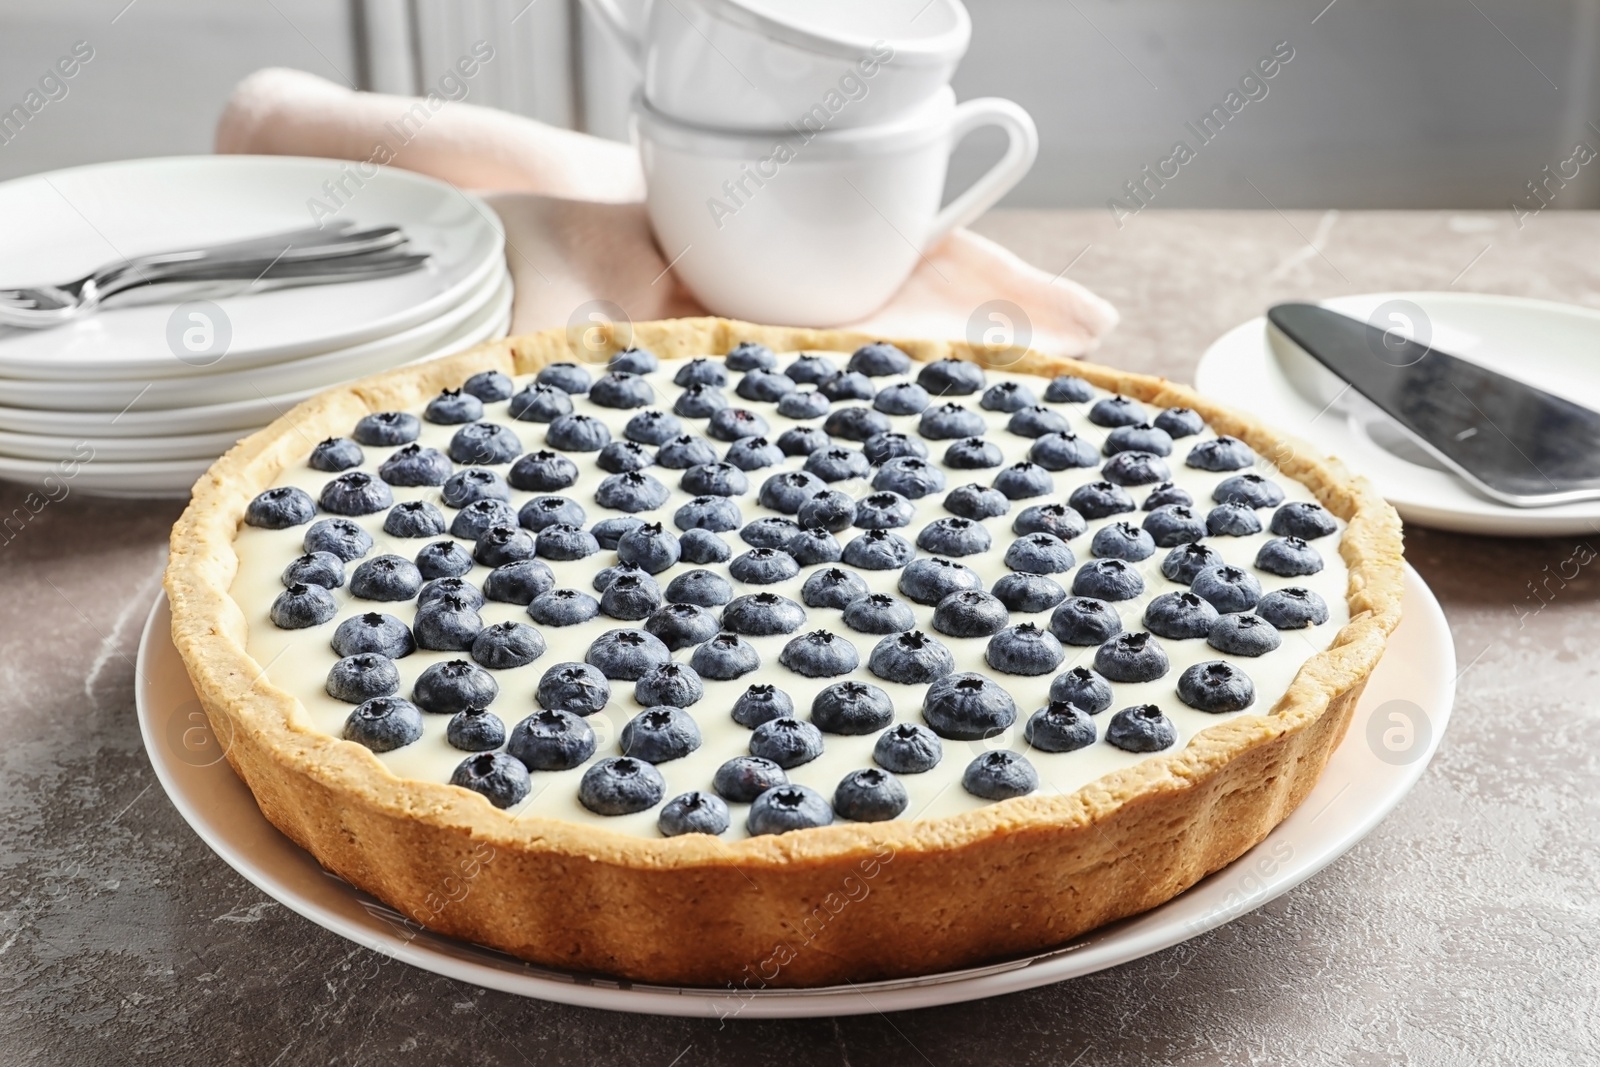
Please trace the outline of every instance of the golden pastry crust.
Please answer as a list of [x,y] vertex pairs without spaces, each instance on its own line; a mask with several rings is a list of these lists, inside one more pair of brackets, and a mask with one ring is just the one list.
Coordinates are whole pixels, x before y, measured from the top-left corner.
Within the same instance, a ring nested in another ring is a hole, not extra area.
[[[314,441],[345,432],[363,414],[412,406],[482,369],[527,375],[550,362],[585,357],[577,336],[554,330],[493,342],[442,360],[397,369],[322,393],[232,448],[196,483],[191,503],[173,530],[165,583],[173,614],[173,638],[219,737],[232,738],[226,754],[270,821],[330,870],[429,927],[548,965],[656,982],[744,988],[813,986],[938,972],[1049,948],[1107,922],[1157,906],[1253,847],[1306,797],[1345,731],[1358,696],[1399,620],[1403,578],[1400,519],[1364,480],[1256,421],[1166,381],[1018,349],[986,349],[959,342],[895,341],[918,361],[952,357],[1049,378],[1066,372],[1142,401],[1197,409],[1215,430],[1242,438],[1347,523],[1339,549],[1349,571],[1349,621],[1328,649],[1309,658],[1269,713],[1234,718],[1198,734],[1184,748],[1104,777],[1069,795],[1030,796],[941,819],[842,825],[734,841],[695,836],[653,840],[534,815],[511,817],[467,789],[394,777],[367,749],[311,728],[300,702],[274,686],[246,651],[247,622],[228,592],[239,564],[232,545],[247,505]],[[876,338],[843,332],[769,327],[707,318],[636,324],[630,342],[668,358],[719,353],[746,339],[780,350],[850,351]]]

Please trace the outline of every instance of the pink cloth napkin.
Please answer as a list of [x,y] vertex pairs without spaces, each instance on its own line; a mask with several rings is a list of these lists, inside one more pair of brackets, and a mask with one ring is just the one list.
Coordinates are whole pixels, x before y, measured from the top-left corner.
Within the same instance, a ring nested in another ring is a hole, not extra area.
[[[644,180],[633,147],[561,129],[493,109],[448,101],[433,109],[428,101],[348,90],[305,72],[267,68],[248,77],[236,88],[218,124],[215,149],[220,153],[299,155],[387,163],[490,194],[488,200],[503,219],[515,289],[513,332],[567,325],[574,311],[593,299],[613,302],[635,321],[708,313],[670,272],[654,242],[643,206]],[[1027,316],[1035,349],[1070,356],[1087,354],[1119,320],[1113,306],[1067,278],[1052,278],[988,239],[960,229],[935,248],[888,304],[856,327],[868,333],[955,339],[967,337],[974,310],[994,300],[1014,304]],[[999,328],[1009,316],[1001,309],[984,320]]]

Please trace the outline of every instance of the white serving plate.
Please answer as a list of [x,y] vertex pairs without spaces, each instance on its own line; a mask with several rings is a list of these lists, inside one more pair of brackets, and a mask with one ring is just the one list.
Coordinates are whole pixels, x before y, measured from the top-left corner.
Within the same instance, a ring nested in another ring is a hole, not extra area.
[[[0,183],[0,217],[6,220],[5,240],[0,245],[0,288],[72,280],[122,257],[217,243],[315,225],[310,201],[335,205],[324,183],[341,184],[351,191],[330,221],[402,225],[416,248],[432,257],[423,269],[393,278],[214,298],[232,327],[228,352],[207,370],[218,374],[371,342],[436,319],[475,291],[503,259],[503,232],[498,218],[481,200],[446,183],[407,171],[339,161],[277,156],[203,156],[136,160],[84,166]],[[168,342],[169,303],[112,308],[61,328],[39,331],[0,328],[0,376],[52,379],[147,379],[196,374],[196,367],[176,357]]]
[[[1265,318],[1256,318],[1229,331],[1208,348],[1195,372],[1198,389],[1303,439],[1365,473],[1405,520],[1425,526],[1489,536],[1556,536],[1593,533],[1600,525],[1600,500],[1538,508],[1513,508],[1482,496],[1436,462],[1367,405],[1326,401],[1297,387],[1273,350]],[[1365,320],[1386,304],[1400,300],[1423,310],[1434,347],[1600,410],[1600,310],[1551,302],[1482,294],[1396,291],[1323,300],[1323,306]],[[1385,318],[1385,329],[1399,323]]]
[[[1407,568],[1403,619],[1356,709],[1348,734],[1307,799],[1254,850],[1162,906],[1035,956],[934,976],[806,990],[741,990],[651,985],[536,966],[490,949],[432,933],[331,874],[268,823],[213,738],[170,634],[170,611],[163,595],[151,609],[138,654],[136,704],[147,753],[169,798],[201,838],[226,862],[267,895],[308,919],[381,955],[476,985],[549,1001],[629,1012],[719,1018],[819,1017],[888,1012],[970,1001],[1050,984],[1120,965],[1181,942],[1260,907],[1321,870],[1370,832],[1407,794],[1428,764],[1448,721],[1454,697],[1456,663],[1450,631],[1437,601],[1415,571]],[[1397,712],[1414,727],[1402,752],[1385,747],[1386,731],[1398,726]]]

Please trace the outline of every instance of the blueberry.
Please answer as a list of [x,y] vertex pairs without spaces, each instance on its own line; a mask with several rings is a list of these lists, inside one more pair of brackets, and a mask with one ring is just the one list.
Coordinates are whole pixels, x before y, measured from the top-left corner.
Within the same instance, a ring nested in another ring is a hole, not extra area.
[[808,787],[790,784],[775,787],[762,793],[753,801],[746,825],[750,835],[781,834],[793,831],[830,825],[833,820],[833,812],[826,799]]
[[860,596],[845,605],[842,616],[844,623],[857,632],[872,634],[891,634],[911,629],[915,624],[915,616],[910,606],[887,594],[875,593]]
[[1097,730],[1089,712],[1065,701],[1052,701],[1031,715],[1024,728],[1024,738],[1033,747],[1045,752],[1056,753],[1071,752],[1088,746],[1096,740]]
[[1035,574],[1058,574],[1071,570],[1077,563],[1071,548],[1053,534],[1042,532],[1036,532],[1014,540],[1004,555],[1004,564],[1013,571]]
[[1076,572],[1072,585],[1072,595],[1088,597],[1114,602],[1132,599],[1140,595],[1144,589],[1144,582],[1138,571],[1123,560],[1111,558],[1102,558],[1088,561]]
[[[324,510],[341,516],[358,516],[377,513],[391,506],[394,500],[387,484],[362,471],[349,471],[334,478],[324,485],[319,496],[319,503]],[[301,521],[308,521],[311,515],[307,514]],[[292,526],[298,523],[285,523]]]
[[1262,591],[1259,583],[1248,571],[1222,563],[1197,572],[1190,584],[1193,592],[1209,602],[1220,612],[1224,614],[1248,611],[1261,599]]
[[418,648],[440,651],[469,651],[484,624],[476,610],[460,597],[445,594],[418,609],[412,624],[412,631]]
[[1088,525],[1083,517],[1075,508],[1062,504],[1029,505],[1020,512],[1012,527],[1014,533],[1020,536],[1036,532],[1045,532],[1055,536],[1064,542],[1069,542],[1086,531]]
[[725,363],[730,370],[745,372],[753,370],[773,370],[777,364],[777,357],[770,348],[765,345],[748,341],[741,341],[725,355]]
[[761,402],[776,403],[785,395],[796,390],[796,384],[792,378],[775,371],[758,369],[744,373],[735,389],[736,394],[743,399]]
[[1197,435],[1205,429],[1204,419],[1194,410],[1184,407],[1173,407],[1159,412],[1153,421],[1154,427],[1166,433],[1173,439]]
[[1229,663],[1219,660],[1213,660],[1195,664],[1184,671],[1177,684],[1177,693],[1183,703],[1198,710],[1211,713],[1239,712],[1250,706],[1255,696],[1253,682],[1245,673]]
[[955,667],[953,653],[943,643],[919,630],[911,630],[885,637],[876,644],[868,658],[868,669],[875,675],[888,681],[904,684],[926,684],[953,672]]
[[508,471],[506,479],[511,487],[529,492],[551,492],[572,486],[578,479],[577,465],[569,458],[547,450],[538,450],[521,455]]
[[559,416],[551,421],[545,438],[549,448],[573,452],[599,452],[611,438],[609,430],[603,422],[590,416],[579,413],[567,413]]
[[1163,676],[1168,672],[1170,665],[1165,651],[1146,632],[1124,632],[1110,639],[1097,649],[1095,657],[1095,669],[1103,676],[1113,682],[1135,683],[1152,681]]
[[784,417],[797,420],[805,420],[822,417],[827,414],[831,407],[831,401],[825,395],[814,389],[796,391],[786,394],[777,403],[777,413]]
[[745,543],[757,548],[783,548],[800,529],[797,523],[790,519],[778,516],[767,516],[755,520],[745,525],[740,531],[739,536]]
[[445,540],[428,544],[418,551],[415,562],[421,576],[429,580],[445,577],[458,577],[469,572],[474,564],[466,547],[455,541]]
[[662,605],[662,594],[655,582],[640,575],[622,575],[608,583],[599,600],[600,611],[608,617],[620,620],[637,621],[645,619]]
[[1005,381],[989,387],[983,394],[979,402],[983,409],[1005,413],[1012,413],[1038,404],[1037,398],[1029,387],[1017,381]]
[[450,532],[452,536],[467,540],[476,541],[490,529],[498,526],[515,527],[518,519],[508,502],[490,498],[476,501],[460,509],[451,521]]
[[717,462],[717,456],[714,448],[703,438],[685,434],[673,438],[660,446],[656,455],[656,465],[669,469],[685,470],[703,464]]
[[939,604],[947,595],[960,591],[981,590],[983,581],[976,572],[965,566],[939,557],[915,559],[902,570],[898,584],[898,589],[916,603],[927,605]]
[[499,473],[482,467],[468,467],[449,476],[442,485],[441,498],[446,505],[453,508],[462,508],[480,499],[493,499],[509,502],[511,497],[509,485]]
[[1004,603],[994,596],[976,589],[950,593],[940,600],[932,616],[933,629],[950,636],[970,638],[991,636],[1009,624],[1009,614]]
[[975,363],[951,358],[946,358],[923,365],[917,377],[917,383],[933,395],[970,395],[984,388],[985,376],[981,367]]
[[785,453],[777,446],[761,436],[741,438],[730,444],[723,461],[744,471],[760,470],[781,463],[785,457]]
[[1241,613],[1223,614],[1213,625],[1207,637],[1207,643],[1219,651],[1234,655],[1252,657],[1263,655],[1276,649],[1281,645],[1282,639],[1277,629],[1258,615]]
[[730,815],[726,803],[714,794],[697,791],[690,791],[673,798],[664,805],[658,817],[658,830],[664,836],[670,837],[691,834],[719,835],[727,830],[730,824]]
[[1107,602],[1093,597],[1076,596],[1062,601],[1052,614],[1050,622],[1051,632],[1064,644],[1076,646],[1091,646],[1100,645],[1122,631],[1122,622],[1116,610]]
[[1254,509],[1240,502],[1227,502],[1216,506],[1209,511],[1205,520],[1206,533],[1213,536],[1249,536],[1261,532],[1263,528],[1261,522]]
[[272,604],[269,613],[272,623],[282,629],[302,629],[320,625],[329,621],[337,614],[337,605],[329,591],[321,585],[297,583],[291,585],[278,595]]
[[1136,510],[1131,497],[1124,488],[1109,481],[1096,481],[1083,484],[1074,489],[1068,497],[1068,505],[1083,517],[1089,519],[1098,519]]
[[456,431],[448,446],[449,457],[457,463],[492,466],[510,462],[523,452],[522,443],[515,433],[507,427],[488,422],[476,422],[467,425]]
[[676,399],[673,406],[674,414],[685,418],[696,419],[705,419],[728,407],[729,403],[726,397],[717,387],[697,384],[688,386]]
[[484,403],[508,400],[514,390],[514,384],[509,376],[499,370],[489,370],[476,373],[467,379],[462,386],[462,392],[474,396]]
[[1047,674],[1055,670],[1064,659],[1065,653],[1060,641],[1049,631],[1030,622],[1004,628],[989,639],[985,652],[985,661],[990,667],[1007,674],[1034,676]]
[[788,694],[770,684],[757,684],[751,686],[735,700],[731,713],[734,721],[748,728],[754,728],[774,719],[793,715],[794,707]]
[[396,446],[406,444],[416,440],[421,433],[421,423],[417,417],[409,413],[390,411],[366,415],[358,421],[351,435],[360,445],[375,446]]
[[1290,587],[1267,593],[1257,604],[1255,610],[1257,615],[1263,618],[1280,630],[1302,628],[1327,622],[1329,617],[1327,605],[1319,594],[1300,587]]
[[689,665],[670,661],[652,667],[636,681],[634,699],[643,706],[690,707],[704,697],[704,684],[695,671]]
[[1186,464],[1190,467],[1213,472],[1221,472],[1239,470],[1252,466],[1256,461],[1256,455],[1245,443],[1233,437],[1224,435],[1210,440],[1202,441],[1191,448],[1186,458]]
[[528,604],[527,613],[533,621],[544,625],[560,627],[575,625],[591,620],[599,614],[600,608],[596,599],[577,589],[553,589],[536,597]]
[[1214,490],[1211,498],[1218,503],[1238,503],[1250,508],[1276,507],[1284,501],[1284,491],[1276,483],[1253,471],[1223,479]]
[[803,469],[815,475],[824,482],[834,482],[867,477],[873,467],[864,453],[857,449],[835,446],[813,452],[807,457]]
[[543,710],[526,717],[514,727],[507,742],[507,751],[533,771],[557,771],[573,769],[587,761],[596,751],[596,738],[592,728],[584,719],[570,712],[558,710]]
[[731,632],[754,637],[794,633],[804,624],[806,617],[805,609],[793,600],[770,592],[742,595],[731,601],[723,611],[722,626]]
[[713,778],[713,788],[719,796],[729,801],[741,803],[750,803],[766,792],[788,784],[788,779],[783,769],[772,761],[750,756],[740,756],[729,760],[719,767]]
[[801,588],[801,598],[808,607],[843,609],[852,602],[868,594],[868,589],[864,581],[857,575],[838,567],[831,567],[815,572],[806,579]]
[[603,507],[632,514],[654,510],[665,504],[670,496],[670,490],[662,483],[649,474],[639,471],[608,475],[595,490],[595,502]]
[[915,512],[914,504],[899,493],[890,491],[880,491],[868,495],[857,503],[855,525],[864,530],[882,530],[902,528],[910,524]]
[[928,440],[948,440],[978,436],[984,433],[985,423],[981,415],[954,401],[926,408],[922,413],[918,425],[918,433]]
[[643,623],[645,631],[654,635],[673,651],[694,646],[715,636],[720,630],[720,624],[714,615],[699,605],[681,603],[670,603],[654,609]]
[[328,473],[336,473],[361,465],[365,458],[362,450],[354,441],[344,437],[329,437],[313,447],[308,463],[312,469]]
[[902,814],[910,802],[905,787],[893,776],[874,767],[851,772],[842,779],[835,789],[833,807],[842,818],[860,822],[875,822],[893,819]]
[[1188,505],[1171,504],[1161,506],[1149,512],[1143,521],[1143,529],[1151,535],[1156,547],[1173,548],[1186,543],[1197,541],[1207,535],[1207,526]]
[[335,699],[348,703],[357,704],[376,697],[392,695],[399,691],[400,675],[393,661],[384,656],[373,653],[364,653],[338,659],[329,671],[325,685],[326,693]]
[[789,717],[778,717],[765,722],[755,728],[749,743],[751,755],[775,763],[786,770],[808,763],[821,755],[824,747],[822,733],[815,725]]
[[731,442],[744,437],[769,435],[770,429],[766,420],[754,412],[741,408],[728,407],[719,410],[712,414],[708,423],[707,431],[710,437],[726,442]]
[[474,544],[473,555],[474,561],[486,567],[495,568],[505,564],[534,558],[537,544],[534,533],[512,526],[495,526],[485,531]]
[[1089,420],[1096,425],[1110,428],[1140,424],[1146,422],[1146,413],[1140,404],[1126,397],[1118,395],[1098,400],[1089,410],[1088,415]]
[[926,551],[948,556],[968,556],[986,552],[991,544],[991,535],[980,523],[962,517],[938,518],[925,526],[917,536],[916,546]]
[[703,678],[719,681],[726,681],[734,679],[758,669],[761,663],[759,654],[750,644],[736,634],[722,632],[699,645],[691,656],[690,665]]
[[884,414],[896,416],[906,416],[919,414],[931,405],[930,394],[920,385],[908,382],[899,382],[884,388],[873,399],[873,406]]
[[1058,412],[1042,405],[1034,405],[1016,410],[1008,421],[1007,428],[1010,433],[1029,438],[1039,438],[1047,434],[1069,432],[1069,424],[1066,418]]
[[665,589],[665,599],[672,603],[685,603],[707,608],[726,605],[733,598],[733,588],[726,578],[709,570],[698,569],[684,572],[673,578]]
[[603,633],[591,643],[585,658],[587,662],[610,680],[637,681],[649,671],[670,661],[670,652],[658,638],[640,629],[611,629]]
[[805,384],[814,384],[838,372],[839,368],[830,360],[823,356],[802,354],[785,369],[784,373],[795,382]]
[[483,402],[476,397],[459,389],[446,389],[429,401],[422,417],[431,423],[447,425],[469,423],[482,418],[484,411]]
[[1000,733],[1016,722],[1016,705],[1009,693],[997,683],[981,674],[963,673],[945,676],[930,686],[924,698],[923,715],[929,726],[941,737],[953,740],[980,740]]
[[1038,437],[1027,453],[1028,460],[1047,470],[1054,471],[1093,467],[1099,463],[1100,459],[1092,443],[1069,432],[1054,432]]
[[532,498],[522,505],[517,514],[517,523],[525,529],[537,532],[557,523],[581,526],[585,523],[587,516],[583,509],[577,502],[562,496],[547,495]]
[[620,733],[619,742],[623,755],[654,764],[672,761],[686,756],[701,746],[701,734],[693,718],[677,706],[650,706],[627,722]]
[[651,574],[658,574],[676,564],[681,556],[681,547],[677,537],[657,523],[649,523],[636,528],[619,539],[617,547],[618,558],[623,562],[634,565]]
[[857,506],[855,500],[843,492],[830,489],[815,495],[802,504],[797,514],[797,523],[804,528],[818,527],[834,534],[850,527],[857,519]]
[[1274,512],[1268,529],[1275,535],[1299,538],[1306,541],[1314,540],[1335,533],[1338,528],[1337,520],[1318,503],[1297,501],[1284,504]]
[[543,636],[529,624],[512,621],[503,621],[484,627],[474,640],[470,652],[474,661],[485,667],[495,670],[506,670],[530,664],[545,653],[547,646]]
[[350,584],[350,595],[360,599],[391,602],[409,600],[417,595],[422,585],[423,578],[419,568],[410,561],[396,555],[381,555],[361,563],[352,574]]
[[684,388],[693,385],[725,386],[728,381],[727,371],[722,362],[705,358],[696,358],[679,366],[673,378],[674,384]]
[[357,706],[346,719],[343,734],[344,739],[362,744],[371,751],[381,753],[395,750],[417,741],[423,734],[422,714],[413,704],[399,697],[385,696],[372,699]]
[[772,475],[765,480],[759,492],[758,499],[761,505],[787,515],[795,515],[808,500],[826,490],[826,484],[814,474],[804,471],[792,471]]
[[872,480],[873,488],[880,491],[895,492],[911,501],[942,491],[945,487],[945,477],[939,469],[923,459],[912,457],[900,457],[890,460],[879,467]]
[[832,437],[853,441],[864,442],[876,436],[889,433],[893,427],[888,417],[868,407],[851,405],[833,410],[824,421],[823,432]]
[[618,352],[609,360],[608,369],[613,372],[621,372],[636,375],[647,375],[659,369],[660,362],[657,356],[649,350],[635,347],[629,347]]
[[980,486],[974,483],[954,489],[945,496],[943,503],[945,509],[962,518],[975,521],[1004,515],[1011,507],[1007,497],[996,489]]
[[878,377],[906,374],[911,368],[911,359],[904,351],[887,341],[875,341],[858,348],[851,356],[847,364],[847,369],[867,376]]
[[637,442],[629,440],[612,440],[602,448],[596,458],[596,465],[602,470],[608,473],[623,473],[629,471],[643,469],[654,464],[654,453],[647,447]]
[[1140,486],[1154,484],[1170,479],[1170,470],[1164,459],[1154,453],[1141,451],[1122,451],[1112,456],[1100,467],[1103,480],[1122,486]]
[[589,810],[601,815],[614,816],[644,811],[658,804],[665,794],[665,781],[652,764],[624,756],[600,759],[585,771],[578,788],[578,800]]
[[1189,639],[1206,637],[1219,616],[1215,607],[1192,592],[1165,593],[1153,599],[1147,606],[1143,616],[1143,623],[1146,629],[1160,637],[1172,639]]
[[1121,559],[1127,562],[1139,562],[1151,557],[1155,553],[1156,542],[1148,531],[1124,521],[1106,525],[1097,531],[1091,543],[1091,552],[1097,557]]
[[1147,424],[1118,426],[1108,434],[1102,448],[1103,454],[1108,457],[1124,452],[1135,451],[1165,457],[1171,454],[1173,446],[1172,438],[1165,431]]
[[510,398],[507,410],[512,419],[520,421],[548,423],[573,412],[573,404],[568,394],[553,384],[535,382]]
[[1124,709],[1116,713],[1108,723],[1105,736],[1107,742],[1117,748],[1134,753],[1152,753],[1172,747],[1177,742],[1177,729],[1155,704],[1145,704]]
[[692,528],[685,531],[680,540],[681,561],[699,565],[728,561],[732,556],[731,548],[723,540],[707,529]]
[[997,750],[984,753],[971,761],[963,773],[962,784],[966,791],[983,799],[996,801],[1025,796],[1038,788],[1038,773],[1026,758],[1009,750]]
[[1065,600],[1067,593],[1058,582],[1046,576],[1011,573],[997,580],[991,590],[995,597],[1010,610],[1027,614],[1048,610]]
[[327,589],[340,588],[344,583],[344,571],[342,558],[330,552],[316,550],[297,557],[282,571],[281,580],[286,587],[297,584],[317,585]]
[[558,362],[545,365],[538,373],[535,380],[540,384],[549,386],[568,394],[581,395],[589,391],[593,379],[586,369],[574,362]]
[[847,638],[827,630],[816,630],[795,637],[788,641],[779,655],[779,663],[796,673],[810,678],[833,677],[849,673],[860,665],[859,653]]
[[495,714],[483,708],[468,708],[453,715],[446,726],[446,742],[458,750],[470,752],[485,752],[497,749],[506,742],[506,731],[503,721]]
[[364,556],[373,548],[373,539],[361,526],[345,518],[325,518],[314,523],[307,529],[302,545],[306,553],[325,552],[333,554],[345,562],[351,562]]
[[499,685],[488,672],[476,664],[460,659],[455,659],[432,664],[421,673],[414,684],[411,699],[421,709],[428,712],[453,715],[467,708],[487,708],[499,694]]
[[912,543],[886,530],[871,529],[849,541],[843,550],[842,561],[850,566],[866,570],[891,570],[904,566],[916,554]]
[[553,665],[543,673],[536,688],[535,699],[541,707],[548,710],[565,711],[584,716],[594,713],[605,706],[610,697],[610,686],[605,674],[597,667],[588,663],[564,662]]
[[1093,398],[1093,388],[1082,379],[1068,375],[1062,375],[1053,379],[1047,387],[1045,393],[1045,400],[1054,403],[1083,403]]
[[942,745],[937,734],[920,724],[900,723],[880,734],[874,746],[873,759],[882,767],[897,774],[924,773],[937,765],[942,757]]
[[943,459],[944,465],[952,469],[965,470],[991,469],[1000,466],[1004,460],[1004,455],[997,445],[981,437],[966,437],[955,441],[947,447]]
[[1195,502],[1193,496],[1186,490],[1169,481],[1164,481],[1154,486],[1147,494],[1140,510],[1148,512],[1165,505],[1174,504],[1193,506]]
[[881,464],[895,458],[908,457],[925,459],[930,455],[927,446],[917,438],[902,433],[890,431],[877,434],[866,439],[863,443],[863,451],[874,465]]
[[1049,694],[1050,701],[1066,701],[1092,715],[1100,713],[1110,707],[1113,699],[1112,687],[1106,679],[1091,669],[1083,667],[1075,667],[1054,678]]
[[639,375],[620,371],[613,371],[594,381],[589,393],[590,402],[598,406],[615,409],[627,409],[648,407],[655,399],[655,392],[649,381]]
[[1210,548],[1197,543],[1191,543],[1173,548],[1164,558],[1161,565],[1161,572],[1168,580],[1182,584],[1190,584],[1199,572],[1208,568],[1223,565],[1222,557]]
[[675,416],[659,410],[651,409],[637,413],[630,417],[624,428],[624,437],[630,442],[653,446],[660,446],[684,433],[682,422]]
[[796,560],[784,551],[770,548],[754,548],[737,556],[728,564],[729,574],[734,580],[753,585],[765,585],[785,581],[798,575],[800,568]]
[[482,592],[470,582],[460,577],[447,577],[426,582],[417,593],[417,604],[419,608],[444,595],[452,595],[462,598],[470,607],[479,608],[486,602]]

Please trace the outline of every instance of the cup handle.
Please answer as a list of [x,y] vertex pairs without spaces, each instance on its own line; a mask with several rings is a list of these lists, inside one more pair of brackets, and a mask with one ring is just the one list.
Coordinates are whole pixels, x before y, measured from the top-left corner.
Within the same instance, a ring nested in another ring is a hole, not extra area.
[[958,104],[952,118],[948,147],[951,153],[966,135],[983,126],[998,126],[1006,132],[1008,139],[1007,149],[997,163],[936,215],[923,242],[924,252],[957,228],[972,222],[1019,182],[1030,169],[1038,154],[1038,132],[1032,118],[1018,103],[1002,98],[979,98]]
[[642,69],[643,46],[637,29],[630,25],[630,21],[615,0],[584,0],[585,5],[612,39],[627,55],[636,68]]

